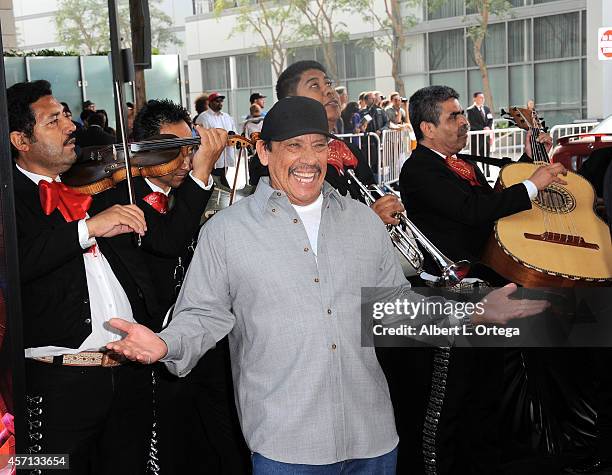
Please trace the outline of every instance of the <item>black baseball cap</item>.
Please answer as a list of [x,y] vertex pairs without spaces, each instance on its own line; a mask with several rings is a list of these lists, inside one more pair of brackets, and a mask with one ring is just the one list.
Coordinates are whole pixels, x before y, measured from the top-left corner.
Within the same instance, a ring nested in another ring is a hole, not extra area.
[[267,97],[257,92],[250,94],[250,101],[252,104],[255,100],[263,98],[265,98]]
[[320,102],[310,98],[301,96],[291,96],[280,100],[272,107],[265,117],[261,131],[260,138],[265,141],[283,141],[298,136],[310,134],[321,134],[333,139],[336,137],[328,131],[327,115],[324,107]]

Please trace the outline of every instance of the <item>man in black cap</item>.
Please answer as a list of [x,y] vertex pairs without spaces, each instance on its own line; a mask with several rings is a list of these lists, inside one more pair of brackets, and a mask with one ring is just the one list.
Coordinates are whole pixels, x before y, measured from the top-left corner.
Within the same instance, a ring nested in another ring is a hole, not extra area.
[[[237,403],[243,432],[252,453],[253,474],[318,473],[395,474],[398,439],[387,384],[372,347],[362,346],[360,316],[362,287],[393,287],[392,293],[411,301],[421,300],[406,281],[383,223],[373,211],[357,201],[342,195],[324,180],[327,167],[329,133],[326,114],[320,102],[305,96],[281,99],[268,113],[256,149],[271,175],[261,179],[254,194],[221,211],[204,226],[170,325],[157,335],[143,326],[116,319],[110,323],[128,335],[120,342],[108,344],[109,348],[143,364],[162,360],[175,375],[186,376],[201,356],[228,333]],[[482,318],[506,313],[510,302],[503,292],[488,294]]]
[[[253,92],[255,93],[252,93],[249,100],[250,100],[250,106],[256,105],[260,107],[261,109],[261,117],[264,117],[266,115],[266,111],[264,110],[265,106],[265,102],[266,96],[265,96],[258,92]],[[247,117],[247,119],[251,118],[252,116],[250,113]]]

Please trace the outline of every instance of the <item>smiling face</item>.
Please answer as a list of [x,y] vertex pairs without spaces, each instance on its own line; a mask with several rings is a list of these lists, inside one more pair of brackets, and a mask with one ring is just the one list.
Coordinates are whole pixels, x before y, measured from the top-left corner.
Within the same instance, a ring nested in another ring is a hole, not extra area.
[[[159,177],[151,178],[151,181],[161,188],[167,191],[171,188],[177,188],[183,183],[192,168],[192,158],[191,147],[185,146],[181,148],[180,152],[183,157],[183,161],[180,167],[170,174]],[[191,128],[183,121],[163,124],[160,128],[160,134],[171,134],[181,138],[192,138]]]
[[424,137],[422,141],[423,145],[449,156],[457,153],[463,149],[467,142],[467,136],[469,129],[469,123],[461,106],[457,99],[452,98],[438,104],[440,110],[439,123],[437,126],[430,122],[423,122],[420,124]]
[[284,191],[292,204],[303,206],[313,203],[320,195],[327,167],[328,151],[328,138],[319,134],[309,134],[296,137],[279,142],[272,142],[272,150],[267,150],[260,140],[257,144],[257,151],[262,164],[268,166],[270,175],[270,183],[273,188]]
[[299,96],[309,97],[318,101],[325,107],[328,123],[333,124],[337,121],[340,116],[341,110],[338,96],[333,86],[333,82],[324,72],[317,69],[310,69],[303,72],[301,76],[294,95]]
[[62,105],[52,96],[48,95],[40,98],[29,106],[35,118],[35,122],[32,137],[28,138],[23,132],[11,132],[10,137],[13,144],[19,152],[17,163],[26,170],[53,178],[69,169],[77,159],[74,148],[74,139],[70,136],[75,131],[75,126],[70,119],[64,115]]

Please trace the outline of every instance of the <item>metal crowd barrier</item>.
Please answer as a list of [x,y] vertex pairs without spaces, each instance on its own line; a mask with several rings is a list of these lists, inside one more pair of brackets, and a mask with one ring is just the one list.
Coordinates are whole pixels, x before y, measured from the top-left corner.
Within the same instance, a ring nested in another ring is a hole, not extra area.
[[336,134],[336,137],[352,143],[360,149],[366,158],[371,169],[375,174],[378,167],[378,158],[380,154],[381,143],[380,138],[376,133],[370,132],[368,133]]
[[402,165],[408,159],[411,154],[411,135],[409,129],[390,129],[383,130],[381,140],[382,144],[381,155],[378,166],[378,174],[377,179],[378,183],[388,185],[398,181]]
[[[398,181],[401,168],[404,162],[411,155],[411,142],[415,139],[408,129],[389,129],[382,132],[381,136],[371,132],[366,134],[339,134],[339,138],[349,140],[360,148],[366,157],[375,175],[377,183],[387,185]],[[496,158],[509,157],[516,161],[523,155],[526,134],[524,130],[516,127],[496,128],[486,131],[470,131],[466,147],[460,152],[468,154]],[[549,130],[555,144],[560,137],[589,132],[598,122],[556,125]],[[499,168],[479,163],[480,168],[490,182],[496,182]]]
[[557,144],[558,140],[562,137],[574,135],[584,133],[590,132],[600,122],[586,122],[584,123],[568,124],[556,125],[551,128],[549,133],[550,133],[553,139],[553,144]]

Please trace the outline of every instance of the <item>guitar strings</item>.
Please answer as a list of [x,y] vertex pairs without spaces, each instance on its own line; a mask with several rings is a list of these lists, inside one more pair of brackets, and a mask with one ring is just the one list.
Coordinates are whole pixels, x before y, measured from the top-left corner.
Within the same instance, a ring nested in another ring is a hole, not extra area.
[[[555,217],[561,231],[564,227],[567,231],[565,234],[565,243],[573,239],[569,236],[578,236],[578,232],[575,222],[571,216],[564,212],[564,197],[553,190],[546,189],[544,193],[546,196],[546,204],[555,214],[551,216],[551,225],[553,220]],[[540,130],[536,128],[532,132],[532,150],[536,150],[536,154],[541,158],[541,162],[545,164],[549,164],[551,163],[546,149],[543,143],[537,142],[537,135],[539,135]],[[561,189],[563,187],[557,184]]]

